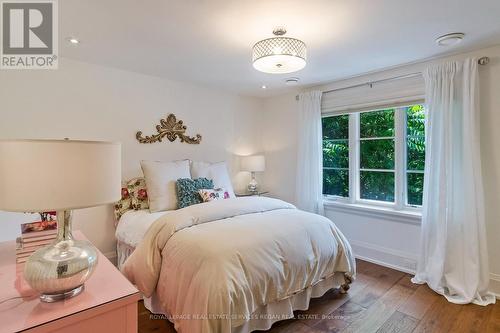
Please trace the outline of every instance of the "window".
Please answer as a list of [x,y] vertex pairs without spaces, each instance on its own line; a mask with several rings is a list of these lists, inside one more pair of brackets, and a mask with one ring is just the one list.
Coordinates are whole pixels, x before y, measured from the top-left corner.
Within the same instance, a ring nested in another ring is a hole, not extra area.
[[359,131],[360,162],[359,167],[359,193],[361,199],[376,200],[394,202],[395,158],[395,142],[394,109],[390,109],[373,112],[364,112],[359,115],[360,130]]
[[323,192],[326,194],[344,197],[349,196],[349,115],[342,115],[334,117],[323,118],[322,126],[323,138]]
[[407,153],[406,162],[406,167],[407,205],[422,205],[425,156],[425,120],[424,107],[421,105],[414,105],[405,108],[406,122],[406,149]]
[[421,206],[422,202],[425,150],[425,129],[424,108],[422,104],[415,104],[410,106],[324,117],[322,122],[323,134],[323,193],[328,196],[343,198],[352,202],[378,203],[388,205],[392,205],[399,209],[410,206]]

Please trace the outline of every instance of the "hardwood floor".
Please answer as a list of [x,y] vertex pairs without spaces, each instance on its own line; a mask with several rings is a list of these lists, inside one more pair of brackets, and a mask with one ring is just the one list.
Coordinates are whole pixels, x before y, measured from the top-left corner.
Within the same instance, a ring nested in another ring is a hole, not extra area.
[[[337,291],[330,291],[320,298],[311,300],[309,311],[296,311],[296,319],[287,320],[276,323],[267,333],[317,333],[372,332],[376,333],[395,332],[401,333],[418,332],[477,332],[484,333],[500,332],[500,304],[483,307],[475,305],[458,305],[447,302],[446,299],[436,294],[425,285],[415,285],[411,283],[409,274],[404,273],[367,262],[358,260],[357,265],[358,275],[347,294],[341,294]],[[139,308],[139,333],[175,333],[173,325],[167,321],[150,319],[150,313],[141,302]]]

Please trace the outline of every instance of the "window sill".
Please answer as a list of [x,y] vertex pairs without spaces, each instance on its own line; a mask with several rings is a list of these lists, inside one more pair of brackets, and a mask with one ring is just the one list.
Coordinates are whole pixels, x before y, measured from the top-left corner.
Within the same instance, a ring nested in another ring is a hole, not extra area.
[[378,206],[355,203],[340,202],[340,201],[325,199],[324,202],[324,206],[325,210],[340,211],[338,212],[354,214],[362,216],[373,217],[393,221],[417,225],[421,225],[421,212],[412,210],[396,210],[391,207]]

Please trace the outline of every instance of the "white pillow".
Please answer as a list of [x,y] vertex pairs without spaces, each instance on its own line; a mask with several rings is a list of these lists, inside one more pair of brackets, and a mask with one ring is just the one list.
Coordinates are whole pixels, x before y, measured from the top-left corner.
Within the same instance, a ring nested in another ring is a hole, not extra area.
[[141,161],[141,165],[146,183],[148,194],[149,206],[150,212],[154,212],[177,209],[177,197],[175,183],[180,178],[191,178],[189,166],[189,160],[183,160],[181,161],[164,162],[154,161]]
[[227,167],[226,162],[220,162],[211,164],[206,162],[192,162],[191,171],[191,175],[193,179],[199,178],[201,177],[213,180],[215,190],[216,188],[224,188],[229,194],[229,198],[234,198],[235,195]]

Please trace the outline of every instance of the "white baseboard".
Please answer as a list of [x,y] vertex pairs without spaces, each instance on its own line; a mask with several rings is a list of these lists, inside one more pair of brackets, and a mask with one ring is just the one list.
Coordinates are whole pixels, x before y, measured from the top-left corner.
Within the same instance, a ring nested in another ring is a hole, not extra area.
[[415,256],[409,253],[403,251],[392,249],[378,245],[355,240],[351,240],[350,243],[356,258],[401,271],[412,274],[415,274],[417,260]]
[[[396,270],[411,274],[415,274],[417,260],[415,256],[406,252],[388,248],[374,244],[353,240],[351,240],[350,243],[356,258]],[[500,301],[500,274],[490,273],[490,290]]]
[[500,300],[500,274],[498,274],[490,273],[490,291],[496,296],[497,300]]

